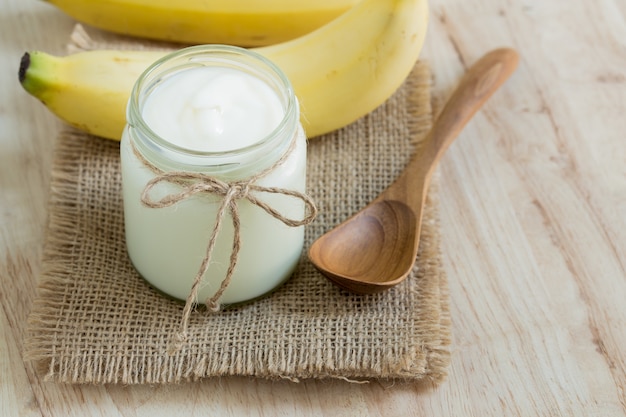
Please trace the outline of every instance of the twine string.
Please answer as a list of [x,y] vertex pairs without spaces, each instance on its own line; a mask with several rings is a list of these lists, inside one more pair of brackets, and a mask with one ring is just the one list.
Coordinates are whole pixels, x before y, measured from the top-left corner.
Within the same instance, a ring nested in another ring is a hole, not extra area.
[[[255,184],[256,181],[272,172],[285,161],[295,149],[296,141],[295,136],[287,151],[271,166],[244,180],[227,182],[203,173],[184,171],[165,172],[146,159],[135,146],[132,141],[130,142],[133,153],[141,163],[152,171],[155,175],[146,185],[140,196],[142,204],[150,208],[163,208],[172,206],[197,194],[211,194],[221,198],[214,225],[201,263],[186,300],[178,332],[175,336],[174,351],[178,351],[188,338],[188,327],[192,311],[197,302],[197,295],[205,274],[209,268],[213,251],[227,212],[231,215],[234,231],[233,243],[228,270],[217,291],[204,301],[209,311],[218,312],[221,307],[219,301],[229,284],[237,264],[241,243],[241,222],[237,201],[246,200],[263,210],[289,227],[303,226],[312,222],[317,214],[317,208],[311,197],[304,193],[279,187],[266,187]],[[301,219],[290,219],[257,197],[257,193],[281,194],[301,200],[305,205],[305,216]],[[152,190],[161,183],[170,183],[178,186],[180,190],[164,196],[156,200],[151,197]]]

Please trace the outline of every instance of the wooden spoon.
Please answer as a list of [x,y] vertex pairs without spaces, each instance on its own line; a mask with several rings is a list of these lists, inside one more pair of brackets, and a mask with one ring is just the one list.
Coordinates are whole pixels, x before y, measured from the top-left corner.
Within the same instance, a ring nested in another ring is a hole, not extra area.
[[412,270],[418,250],[423,209],[431,177],[441,157],[465,125],[488,98],[498,89],[517,67],[518,55],[513,49],[503,48],[489,52],[471,67],[441,112],[428,135],[419,145],[419,152],[415,153],[404,170],[394,183],[363,209],[315,241],[309,250],[308,256],[317,269],[340,287],[359,294],[369,294],[383,291],[403,281]]

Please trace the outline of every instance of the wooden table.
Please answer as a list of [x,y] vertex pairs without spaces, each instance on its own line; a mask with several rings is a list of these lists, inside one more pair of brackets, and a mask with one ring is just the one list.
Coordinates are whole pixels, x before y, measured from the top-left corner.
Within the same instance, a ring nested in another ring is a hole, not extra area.
[[445,96],[470,64],[487,50],[501,45],[517,47],[523,59],[517,72],[466,128],[440,165],[442,198],[441,208],[444,260],[450,283],[454,343],[449,378],[439,387],[376,383],[357,385],[339,381],[271,382],[245,378],[226,378],[175,386],[69,386],[43,382],[21,357],[23,332],[39,276],[54,132],[62,125],[41,105],[23,91],[16,80],[19,60],[24,51],[35,49],[61,54],[74,22],[49,4],[33,0],[2,0],[0,18],[1,80],[0,135],[0,416],[204,416],[208,415],[319,416],[351,415],[366,416],[503,416],[626,416],[626,2],[622,0],[589,1],[585,0],[431,0],[431,24],[422,58],[430,62],[436,78],[435,94]]

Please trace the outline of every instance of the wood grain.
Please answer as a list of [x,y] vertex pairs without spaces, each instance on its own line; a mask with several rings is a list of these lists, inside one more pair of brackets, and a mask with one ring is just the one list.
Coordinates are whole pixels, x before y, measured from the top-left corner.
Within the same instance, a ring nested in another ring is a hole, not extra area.
[[374,382],[366,385],[332,382],[274,383],[244,378],[226,378],[168,387],[70,386],[42,382],[31,365],[21,360],[22,331],[34,294],[45,225],[49,172],[55,132],[62,126],[38,103],[21,90],[16,75],[21,53],[32,48],[60,54],[74,22],[44,2],[7,0],[0,4],[0,47],[2,53],[0,135],[0,416],[138,416],[203,415],[342,416],[470,415],[483,416],[626,416],[626,149],[626,7],[621,0],[594,2],[583,0],[522,1],[478,0],[431,0],[430,26],[423,56],[434,70],[436,95],[443,100],[469,64],[490,49],[501,46],[516,47],[522,59],[517,72],[462,132],[440,164],[444,258],[450,282],[454,339],[453,361],[448,380],[438,388]]

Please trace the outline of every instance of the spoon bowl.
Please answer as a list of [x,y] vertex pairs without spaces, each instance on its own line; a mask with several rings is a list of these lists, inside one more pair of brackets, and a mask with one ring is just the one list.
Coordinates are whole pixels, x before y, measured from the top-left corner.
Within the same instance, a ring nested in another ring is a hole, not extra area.
[[339,287],[360,294],[369,294],[383,291],[402,282],[411,273],[418,252],[423,210],[431,177],[438,162],[465,125],[482,105],[506,80],[516,68],[519,58],[514,49],[502,48],[489,52],[469,69],[444,107],[426,138],[420,142],[418,149],[396,181],[363,209],[315,241],[309,250],[308,256],[317,269]]
[[403,280],[414,263],[416,254],[406,249],[414,246],[418,228],[416,216],[412,209],[402,202],[393,200],[382,200],[369,205],[352,218],[318,240],[311,249],[310,256],[315,256],[317,263],[324,266],[323,273],[339,286],[350,291],[364,294],[378,292]]

